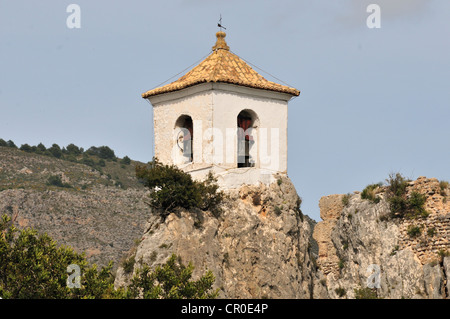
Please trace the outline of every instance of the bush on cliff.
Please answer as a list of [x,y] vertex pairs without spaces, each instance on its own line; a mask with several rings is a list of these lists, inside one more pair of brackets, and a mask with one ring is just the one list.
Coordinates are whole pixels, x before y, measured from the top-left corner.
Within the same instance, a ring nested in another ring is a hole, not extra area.
[[176,255],[172,255],[164,265],[156,267],[154,271],[146,264],[137,270],[126,293],[126,298],[135,298],[142,297],[145,299],[211,299],[217,298],[219,290],[212,290],[215,278],[211,271],[207,271],[202,277],[195,281],[191,280],[192,275],[194,268],[190,262],[187,266],[183,265]]
[[381,199],[380,197],[375,194],[377,194],[377,190],[382,186],[382,183],[378,183],[374,184],[371,184],[367,186],[366,187],[361,193],[361,198],[369,200],[374,203],[379,203]]
[[136,165],[136,177],[141,180],[144,185],[152,190],[150,197],[150,205],[161,210],[164,216],[172,209],[179,207],[186,209],[197,208],[203,210],[208,210],[217,216],[220,212],[219,206],[224,197],[223,192],[219,191],[214,177],[211,172],[205,181],[197,181],[192,179],[191,175],[185,172],[173,165],[166,165],[161,163],[155,158],[146,165]]
[[389,204],[392,216],[392,217],[405,218],[427,217],[429,213],[425,210],[424,206],[426,201],[426,196],[415,191],[413,191],[407,196],[407,187],[409,180],[405,178],[397,172],[394,176],[392,173],[387,180],[388,185],[387,192],[387,200]]

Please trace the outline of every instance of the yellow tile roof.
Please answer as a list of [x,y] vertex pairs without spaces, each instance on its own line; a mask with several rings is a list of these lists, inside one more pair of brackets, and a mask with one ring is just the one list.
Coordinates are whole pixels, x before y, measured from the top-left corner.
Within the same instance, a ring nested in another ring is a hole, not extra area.
[[208,82],[218,82],[234,84],[253,88],[262,89],[290,94],[296,96],[300,94],[299,90],[267,80],[255,71],[245,62],[235,54],[229,51],[229,48],[225,40],[226,32],[220,31],[216,33],[217,41],[213,48],[213,52],[206,58],[182,77],[175,81],[167,85],[150,90],[142,94],[143,98],[179,90],[198,84]]

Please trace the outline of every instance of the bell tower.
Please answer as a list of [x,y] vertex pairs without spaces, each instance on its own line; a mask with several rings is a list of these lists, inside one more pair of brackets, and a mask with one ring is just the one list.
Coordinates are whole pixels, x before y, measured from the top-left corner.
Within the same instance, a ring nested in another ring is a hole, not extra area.
[[149,100],[153,108],[155,147],[154,154],[163,163],[176,165],[196,178],[203,178],[209,171],[213,171],[218,178],[220,185],[226,188],[233,188],[245,184],[270,183],[275,179],[274,174],[287,174],[287,136],[288,102],[291,98],[300,94],[299,90],[267,80],[253,69],[242,59],[231,51],[225,39],[226,33],[220,30],[216,35],[216,42],[210,54],[200,63],[174,82],[145,92],[142,97]]

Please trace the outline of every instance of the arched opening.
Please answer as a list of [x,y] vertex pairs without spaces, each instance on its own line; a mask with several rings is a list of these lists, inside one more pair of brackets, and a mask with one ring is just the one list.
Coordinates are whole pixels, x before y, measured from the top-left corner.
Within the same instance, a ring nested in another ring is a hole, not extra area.
[[238,114],[237,119],[237,163],[238,168],[241,167],[255,167],[255,158],[251,154],[251,149],[255,142],[254,138],[252,133],[257,126],[257,118],[256,113],[250,110],[243,110]]
[[193,123],[192,118],[188,115],[181,115],[177,120],[175,126],[176,131],[177,129],[176,136],[176,141],[177,145],[182,157],[182,163],[188,163],[193,162]]

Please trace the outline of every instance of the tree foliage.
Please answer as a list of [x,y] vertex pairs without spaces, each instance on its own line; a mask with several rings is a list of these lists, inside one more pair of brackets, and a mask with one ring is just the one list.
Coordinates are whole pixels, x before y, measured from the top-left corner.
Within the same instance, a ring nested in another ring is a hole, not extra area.
[[32,150],[31,146],[30,145],[25,143],[24,145],[23,143],[19,149],[26,152],[31,152]]
[[77,156],[82,154],[83,152],[83,148],[81,148],[72,143],[68,145],[67,146],[65,149],[66,153],[68,154]]
[[[114,289],[114,277],[112,273],[112,261],[105,267],[100,268],[96,265],[89,265],[84,253],[79,255],[72,247],[64,246],[58,246],[56,242],[46,234],[40,234],[32,228],[18,229],[12,224],[11,219],[8,215],[3,215],[0,221],[0,297],[4,299],[104,299],[142,298],[216,298],[219,290],[212,291],[212,286],[215,280],[214,275],[209,270],[196,281],[191,280],[194,268],[191,263],[185,267],[174,254],[164,265],[157,267],[153,272],[146,263],[136,272],[129,287],[125,288]],[[66,267],[70,265],[77,265],[80,269],[80,288],[70,288],[67,283],[71,274]]]
[[119,162],[122,164],[126,165],[130,165],[131,163],[131,159],[127,156],[126,156]]
[[109,159],[111,160],[116,158],[115,154],[113,150],[107,146],[102,146],[98,147],[92,146],[85,152],[90,155],[96,156],[102,159]]
[[187,209],[196,208],[203,210],[210,210],[215,214],[219,214],[220,210],[219,206],[224,197],[224,193],[218,190],[217,181],[210,172],[206,180],[201,182],[192,179],[191,175],[185,172],[173,165],[166,165],[161,163],[155,158],[147,165],[137,165],[135,169],[137,177],[141,180],[144,185],[153,190],[150,196],[150,203],[153,207],[160,208],[166,213],[171,209],[178,207]]
[[[4,215],[0,222],[0,297],[5,298],[33,299],[50,298],[64,299],[69,298],[119,298],[123,292],[119,290],[114,290],[113,283],[113,277],[111,273],[112,263],[98,270],[96,265],[89,266],[84,255],[76,252],[71,248],[64,246],[58,247],[56,242],[46,234],[38,234],[36,230],[29,228],[19,230],[12,225],[10,217]],[[68,274],[67,267],[72,264],[79,265],[81,272],[81,288],[69,288],[67,284]]]
[[176,255],[172,255],[164,265],[156,267],[154,271],[146,264],[137,270],[126,293],[128,298],[136,298],[141,297],[145,299],[212,299],[217,297],[219,290],[212,290],[212,286],[215,280],[215,278],[211,271],[207,271],[202,277],[195,281],[191,279],[194,268],[190,262],[187,267],[179,261]]
[[52,145],[48,150],[52,155],[53,156],[57,158],[61,158],[62,156],[62,151],[58,144],[52,144]]

